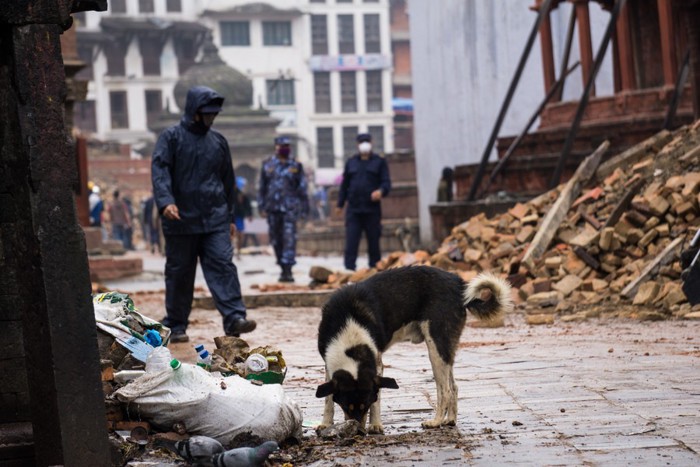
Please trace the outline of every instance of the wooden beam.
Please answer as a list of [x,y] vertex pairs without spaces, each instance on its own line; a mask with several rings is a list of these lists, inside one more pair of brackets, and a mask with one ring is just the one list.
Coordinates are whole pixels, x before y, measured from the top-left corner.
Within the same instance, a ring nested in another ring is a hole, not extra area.
[[570,180],[566,184],[555,203],[550,209],[539,227],[536,235],[530,244],[521,262],[532,271],[535,267],[535,262],[545,252],[574,201],[578,196],[582,188],[595,172],[604,154],[610,146],[610,142],[606,140],[597,148],[595,152],[586,158],[580,165]]
[[556,79],[555,74],[555,69],[553,49],[553,40],[552,35],[550,13],[546,12],[539,29],[544,79],[545,92],[548,92],[554,84]]
[[685,239],[685,237],[681,236],[675,239],[652,261],[648,264],[636,279],[635,279],[622,290],[621,295],[627,298],[633,298],[641,284],[646,281],[655,274],[654,272],[657,268],[666,264],[675,259],[677,254],[675,250]]

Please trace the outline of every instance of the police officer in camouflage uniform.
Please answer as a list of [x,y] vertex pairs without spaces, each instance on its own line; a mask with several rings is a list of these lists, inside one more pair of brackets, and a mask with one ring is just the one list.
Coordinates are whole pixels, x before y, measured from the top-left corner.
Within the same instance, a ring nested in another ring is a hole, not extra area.
[[282,272],[278,282],[293,282],[292,268],[295,263],[296,243],[296,221],[301,217],[306,217],[309,210],[309,204],[307,192],[307,183],[302,164],[291,158],[290,139],[285,136],[275,137],[275,155],[264,162],[261,171],[258,198],[258,204],[261,215],[267,218],[270,242],[274,249],[277,260]]

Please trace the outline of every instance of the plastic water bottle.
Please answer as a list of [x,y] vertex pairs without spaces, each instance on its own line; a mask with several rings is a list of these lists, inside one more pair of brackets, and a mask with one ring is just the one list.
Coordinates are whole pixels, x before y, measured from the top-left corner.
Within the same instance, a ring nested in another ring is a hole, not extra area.
[[207,350],[203,350],[198,356],[197,362],[196,364],[201,367],[210,372],[211,368],[212,357]]
[[210,372],[211,368],[212,357],[202,344],[195,345],[195,351],[197,352],[198,356],[196,365],[201,367]]
[[175,371],[179,370],[180,369],[182,365],[180,361],[176,359],[172,359],[170,362],[170,367]]

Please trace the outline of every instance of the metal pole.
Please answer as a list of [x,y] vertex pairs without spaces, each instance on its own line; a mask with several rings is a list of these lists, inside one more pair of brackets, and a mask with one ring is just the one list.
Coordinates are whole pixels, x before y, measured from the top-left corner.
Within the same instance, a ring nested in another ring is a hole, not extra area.
[[689,73],[690,51],[689,49],[686,53],[681,66],[680,72],[675,85],[674,92],[671,99],[663,127],[665,129],[670,130],[672,125],[673,120],[676,114],[678,104],[681,94]]
[[514,76],[511,82],[488,141],[482,155],[481,161],[468,195],[468,200],[474,200],[477,190],[483,176],[492,149],[507,111],[525,65],[540,26],[544,18],[549,12],[552,0],[546,0],[540,8],[537,19],[534,24],[524,49]]
[[504,166],[514,151],[519,145],[522,140],[536,120],[546,105],[551,99],[562,88],[566,78],[571,72],[577,68],[580,63],[578,60],[574,65],[564,72],[557,82],[554,83],[541,103],[517,138],[513,141],[504,155],[498,162],[491,174],[485,188],[481,192],[481,196],[486,192],[500,171]]
[[598,72],[602,63],[608,45],[618,16],[621,9],[627,0],[617,0],[611,13],[611,17],[596,56],[593,67],[577,109],[577,112],[570,130],[553,176],[550,183],[550,188],[554,188],[559,184],[564,167],[580,125],[585,110]]
[[[576,10],[572,4],[572,9],[570,15],[568,27],[564,53],[561,66],[560,76],[563,76],[566,69],[567,69],[569,60],[572,43],[574,34],[574,30],[576,22]],[[560,101],[562,100],[564,89],[564,84],[563,81],[557,96],[557,100]]]

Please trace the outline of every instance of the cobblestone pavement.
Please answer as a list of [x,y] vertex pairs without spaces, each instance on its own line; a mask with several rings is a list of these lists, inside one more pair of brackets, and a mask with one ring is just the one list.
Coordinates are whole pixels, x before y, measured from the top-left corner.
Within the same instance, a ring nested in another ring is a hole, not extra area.
[[[435,388],[425,345],[398,344],[385,355],[385,376],[395,377],[401,389],[383,392],[382,400],[386,436],[370,436],[368,442],[318,444],[312,426],[322,418],[323,401],[314,397],[315,387],[323,381],[323,364],[316,347],[320,308],[263,307],[249,310],[249,316],[259,322],[257,331],[244,336],[252,346],[274,344],[282,350],[290,368],[284,386],[304,411],[306,460],[292,459],[295,465],[649,465],[700,466],[700,321],[662,321],[650,322],[604,318],[575,323],[557,323],[547,326],[527,326],[521,314],[508,315],[505,327],[490,329],[466,326],[454,369],[459,391],[459,413],[457,427],[425,431],[419,422],[432,416]],[[170,345],[175,357],[194,363],[192,344],[200,342],[213,346],[212,338],[221,334],[221,319],[215,310],[194,309],[191,318],[190,343]],[[137,294],[132,295],[139,310],[155,318],[162,317],[162,294]]]
[[[440,445],[440,430],[425,432],[427,439],[409,447],[400,442],[387,449],[385,443],[375,448],[333,449],[335,460],[317,465],[379,465],[390,462],[395,465],[700,465],[700,323],[672,321],[646,322],[606,320],[538,327],[528,327],[519,315],[508,316],[505,327],[492,329],[466,327],[454,371],[459,389],[459,417],[456,429],[442,429],[452,445],[457,431],[459,447]],[[290,368],[285,387],[301,406],[308,426],[319,422],[322,415],[322,400],[314,398],[315,387],[323,381],[323,363],[315,346],[319,312],[317,308],[260,308],[249,312],[260,323],[257,331],[246,337],[251,345],[277,344],[283,351]],[[419,423],[431,416],[436,392],[425,345],[398,344],[385,355],[385,375],[396,378],[401,389],[383,392],[383,418],[388,439],[410,432],[424,433]],[[220,326],[217,311],[195,310],[190,333],[194,342],[207,341],[217,335]],[[171,349],[184,360],[193,360],[191,345],[175,344]],[[310,427],[304,435],[315,436]]]

